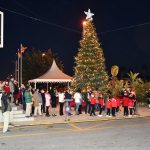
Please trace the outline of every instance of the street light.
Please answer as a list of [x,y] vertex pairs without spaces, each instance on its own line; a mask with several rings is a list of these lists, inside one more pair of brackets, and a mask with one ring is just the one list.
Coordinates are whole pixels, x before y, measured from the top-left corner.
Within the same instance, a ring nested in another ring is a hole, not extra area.
[[42,53],[42,57],[46,56],[45,55],[45,53]]

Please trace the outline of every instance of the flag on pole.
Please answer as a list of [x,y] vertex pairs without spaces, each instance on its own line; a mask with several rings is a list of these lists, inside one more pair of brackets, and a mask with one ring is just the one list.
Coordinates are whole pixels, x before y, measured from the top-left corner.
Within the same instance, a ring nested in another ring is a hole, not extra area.
[[22,53],[24,53],[24,52],[27,48],[28,47],[24,47],[21,43],[20,51],[21,55],[20,60],[20,85],[22,85]]
[[28,47],[24,47],[21,43],[21,53],[25,53],[24,52],[27,48]]
[[17,54],[18,56],[19,59],[21,56],[21,51],[19,49]]

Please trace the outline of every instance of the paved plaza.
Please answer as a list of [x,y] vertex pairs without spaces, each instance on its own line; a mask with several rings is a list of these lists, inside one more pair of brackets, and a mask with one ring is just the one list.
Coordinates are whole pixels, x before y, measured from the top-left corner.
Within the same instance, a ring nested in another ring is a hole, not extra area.
[[[89,114],[85,114],[84,109],[82,113],[83,114],[77,115],[75,115],[75,112],[73,108],[72,109],[72,114],[74,114],[70,116],[70,121],[68,122],[93,122],[99,120],[107,120],[126,119],[137,118],[146,117],[150,116],[150,109],[147,108],[149,107],[138,107],[137,110],[137,115],[135,115],[131,117],[124,117],[123,114],[123,109],[121,108],[119,112],[120,113],[117,113],[116,117],[106,117],[106,115],[105,111],[102,112],[103,116],[102,117],[98,117],[98,111],[96,112],[97,116],[90,116]],[[12,125],[10,127],[16,126],[33,125],[51,124],[60,123],[66,123],[65,119],[65,115],[63,116],[59,116],[58,111],[58,107],[57,110],[57,115],[56,117],[50,116],[51,117],[46,117],[44,113],[42,116],[38,116],[34,118],[34,121],[26,121],[16,122],[12,122]],[[3,123],[0,123],[0,128],[2,128],[3,127]]]
[[124,119],[120,120],[104,120],[106,121],[99,120],[91,122],[86,122],[78,123],[68,122],[64,124],[53,124],[30,126],[20,126],[11,128],[11,131],[4,135],[0,134],[0,150],[49,150],[49,149],[53,150],[58,150],[62,149],[67,150],[73,149],[72,150],[119,150],[149,150],[150,144],[149,139],[150,141],[150,135],[149,137],[150,129],[150,117],[145,117],[143,118]]

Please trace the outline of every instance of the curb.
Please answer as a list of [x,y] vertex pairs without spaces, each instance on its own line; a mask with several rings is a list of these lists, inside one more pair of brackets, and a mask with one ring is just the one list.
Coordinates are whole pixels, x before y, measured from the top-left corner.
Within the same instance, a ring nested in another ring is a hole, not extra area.
[[[19,127],[27,126],[31,126],[46,125],[61,124],[77,123],[92,122],[102,121],[117,120],[131,119],[142,118],[150,117],[150,115],[141,115],[132,117],[127,117],[113,118],[114,117],[110,118],[102,118],[91,120],[80,120],[72,121],[74,120],[70,121],[68,121],[64,122],[66,121],[62,122],[44,122],[46,123],[37,122],[24,125],[23,124],[19,124],[17,125],[16,123],[16,125],[12,123],[13,124],[8,127],[12,128]],[[0,125],[0,129],[1,129],[4,127]]]

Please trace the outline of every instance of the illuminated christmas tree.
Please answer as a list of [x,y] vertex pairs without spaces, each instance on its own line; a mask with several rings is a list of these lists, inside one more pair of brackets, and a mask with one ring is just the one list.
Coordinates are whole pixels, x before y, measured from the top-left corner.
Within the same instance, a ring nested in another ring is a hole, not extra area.
[[105,67],[105,60],[103,52],[103,50],[97,36],[96,30],[93,24],[92,19],[93,21],[92,16],[95,15],[91,13],[89,8],[88,12],[85,12],[86,16],[87,14],[86,21],[83,22],[83,29],[82,38],[80,42],[80,48],[78,49],[78,53],[76,57],[75,58],[75,73],[73,83],[74,90],[75,89],[87,90],[88,88],[97,89],[104,91],[107,89],[107,85],[108,77]]

